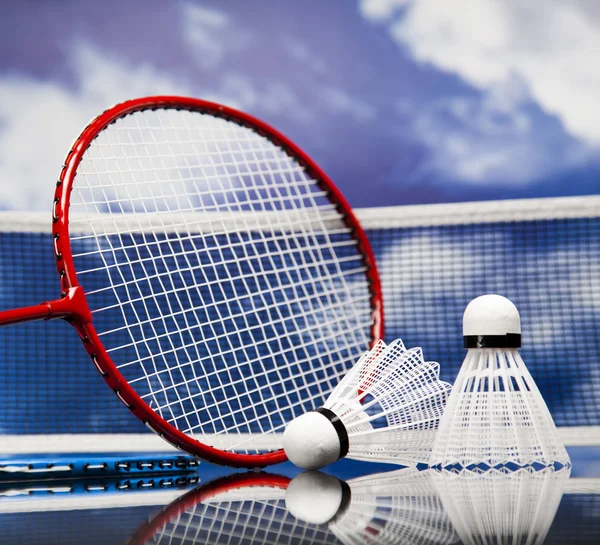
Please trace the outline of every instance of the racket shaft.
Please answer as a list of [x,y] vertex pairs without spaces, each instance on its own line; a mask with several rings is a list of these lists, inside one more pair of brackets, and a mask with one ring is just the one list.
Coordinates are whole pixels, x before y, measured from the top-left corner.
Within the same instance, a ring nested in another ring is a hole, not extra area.
[[42,303],[38,305],[29,306],[0,312],[0,326],[8,325],[37,320],[44,320],[60,318],[74,318],[81,323],[86,323],[91,321],[91,314],[87,305],[82,288],[78,287],[69,289],[61,299]]
[[0,326],[2,326],[31,321],[51,318],[53,313],[50,303],[42,303],[42,304],[5,311],[0,312]]

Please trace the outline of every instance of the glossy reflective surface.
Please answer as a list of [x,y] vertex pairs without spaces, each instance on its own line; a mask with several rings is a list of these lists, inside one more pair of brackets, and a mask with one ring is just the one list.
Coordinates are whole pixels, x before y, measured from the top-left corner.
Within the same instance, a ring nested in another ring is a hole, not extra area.
[[0,523],[4,543],[36,544],[47,543],[133,544],[142,543],[196,544],[203,543],[324,543],[361,544],[416,543],[439,544],[464,543],[594,543],[600,531],[600,482],[598,468],[598,451],[594,449],[570,449],[574,464],[572,472],[544,472],[503,475],[452,475],[343,461],[326,469],[328,473],[300,473],[288,463],[275,467],[269,472],[229,472],[223,468],[203,464],[198,472],[186,475],[56,481],[2,484],[0,491]]

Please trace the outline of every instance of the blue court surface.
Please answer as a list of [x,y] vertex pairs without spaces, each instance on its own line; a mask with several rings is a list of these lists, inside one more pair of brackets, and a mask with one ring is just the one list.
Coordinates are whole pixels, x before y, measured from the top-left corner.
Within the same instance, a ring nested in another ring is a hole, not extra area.
[[[91,472],[86,478],[19,479],[5,471],[0,484],[0,525],[3,543],[35,544],[84,543],[109,545],[143,543],[431,543],[597,543],[600,535],[600,459],[598,447],[569,448],[573,466],[570,477],[560,472],[501,475],[491,478],[476,476],[465,480],[454,476],[444,479],[428,471],[343,460],[325,469],[326,474],[302,473],[288,462],[262,471],[234,471],[205,463],[169,468],[130,467],[105,478]],[[75,465],[86,460],[97,469],[100,456],[70,455]],[[32,464],[43,467],[43,456]]]

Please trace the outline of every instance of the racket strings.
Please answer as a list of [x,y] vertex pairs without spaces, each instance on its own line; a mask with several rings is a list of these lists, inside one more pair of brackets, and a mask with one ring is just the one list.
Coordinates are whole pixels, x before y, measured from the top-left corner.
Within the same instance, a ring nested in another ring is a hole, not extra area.
[[[148,403],[181,431],[217,434],[236,432],[269,433],[284,426],[284,417],[296,416],[319,403],[368,344],[372,322],[366,272],[354,238],[325,193],[297,161],[267,139],[235,123],[199,113],[162,110],[140,112],[117,121],[98,136],[84,156],[75,179],[71,205],[71,240],[74,260],[94,316],[94,325],[121,372]],[[321,371],[316,381],[311,378],[315,367]]]
[[249,490],[244,497],[227,499],[227,493],[224,500],[210,500],[197,505],[174,517],[155,532],[151,539],[145,543],[163,544],[182,543],[202,543],[227,544],[236,542],[280,544],[309,543],[324,543],[339,544],[338,538],[324,526],[313,525],[297,520],[286,510],[284,500],[276,498],[252,499],[253,493]]
[[[318,266],[309,263],[303,266],[283,266],[278,268],[278,272],[304,272],[309,275],[313,273],[319,274]],[[86,293],[89,296],[107,291],[127,285],[134,285],[139,282],[131,281],[130,282],[118,283],[113,286],[90,291]],[[364,273],[367,269],[364,265],[352,270],[337,274],[333,274],[329,277],[333,280],[342,278],[348,274]],[[246,278],[247,274],[243,272],[236,276],[231,276],[226,279],[220,279],[216,278],[211,284],[228,282],[238,280],[242,281]],[[281,287],[287,289],[302,285],[299,281],[295,282],[291,281]],[[336,261],[356,263],[356,259],[351,256],[347,257],[341,257]],[[190,266],[187,268],[179,268],[180,273],[192,272],[196,270],[197,266]],[[221,265],[234,265],[239,261],[235,259],[224,260],[221,261]],[[119,306],[115,304],[93,310],[93,312],[101,312]],[[156,274],[147,276],[145,280],[149,281],[164,276],[158,272]],[[202,283],[194,283],[193,287],[200,288],[208,286],[208,282]],[[134,303],[147,298],[151,298],[152,295],[142,296],[130,302]],[[164,296],[181,289],[174,286],[170,291],[163,292]],[[332,265],[336,263],[335,258],[324,262],[322,265]],[[272,255],[272,252],[265,252],[261,257],[268,257]],[[183,252],[172,255],[182,256],[187,255]],[[120,265],[116,264],[113,266],[108,266],[104,269],[112,268]],[[346,243],[340,243],[333,246],[341,246],[346,245]],[[137,264],[133,260],[130,264]],[[262,293],[257,290],[256,294]]]

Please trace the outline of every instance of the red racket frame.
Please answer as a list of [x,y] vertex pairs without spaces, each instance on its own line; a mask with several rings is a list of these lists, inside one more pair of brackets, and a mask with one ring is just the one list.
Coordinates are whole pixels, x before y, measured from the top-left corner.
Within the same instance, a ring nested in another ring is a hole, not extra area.
[[220,117],[251,129],[283,149],[303,166],[308,174],[317,181],[320,188],[327,192],[329,198],[343,218],[345,225],[352,230],[367,269],[373,324],[371,330],[372,343],[383,336],[383,307],[380,281],[373,253],[365,233],[344,197],[323,171],[296,145],[280,133],[254,117],[228,107],[198,99],[174,96],[156,96],[135,99],[119,104],[105,111],[90,123],[75,142],[67,156],[56,185],[52,214],[52,234],[57,268],[60,278],[61,298],[38,305],[0,312],[0,326],[34,320],[63,318],[74,326],[94,364],[109,386],[125,406],[150,429],[178,449],[210,462],[237,467],[262,467],[287,460],[283,449],[259,454],[242,454],[225,451],[203,444],[175,428],[151,409],[132,388],[118,370],[96,333],[83,288],[79,285],[71,252],[68,227],[70,196],[78,166],[91,143],[102,130],[119,119],[138,111],[162,108],[188,110]]

